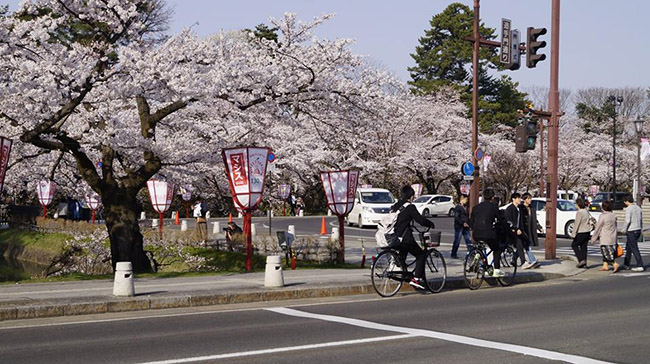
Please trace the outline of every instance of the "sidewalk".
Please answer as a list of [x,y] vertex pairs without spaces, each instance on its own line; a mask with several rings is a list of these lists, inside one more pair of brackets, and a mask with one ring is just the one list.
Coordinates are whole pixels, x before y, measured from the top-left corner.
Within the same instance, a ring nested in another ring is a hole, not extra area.
[[[106,280],[0,285],[0,320],[10,320],[116,312],[254,302],[365,294],[376,294],[371,284],[369,267],[362,269],[307,269],[283,271],[285,286],[280,288],[264,288],[264,272],[233,274],[195,277],[135,279],[135,297],[116,297],[112,295],[113,280]],[[542,261],[540,269],[528,270],[518,270],[516,282],[521,283],[560,278],[578,274],[584,270],[575,268],[575,262],[563,260]],[[462,259],[446,259],[448,276],[445,290],[466,289],[462,273]],[[402,289],[408,291],[412,289],[406,284]]]

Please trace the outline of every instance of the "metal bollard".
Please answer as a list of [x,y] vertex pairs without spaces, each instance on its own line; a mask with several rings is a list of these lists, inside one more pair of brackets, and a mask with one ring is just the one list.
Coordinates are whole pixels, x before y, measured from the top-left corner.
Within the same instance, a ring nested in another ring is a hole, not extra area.
[[115,274],[113,291],[113,295],[118,296],[134,296],[134,285],[132,267],[132,262],[117,262]]
[[265,274],[265,287],[280,287],[284,286],[283,273],[281,263],[281,256],[268,256],[266,261]]

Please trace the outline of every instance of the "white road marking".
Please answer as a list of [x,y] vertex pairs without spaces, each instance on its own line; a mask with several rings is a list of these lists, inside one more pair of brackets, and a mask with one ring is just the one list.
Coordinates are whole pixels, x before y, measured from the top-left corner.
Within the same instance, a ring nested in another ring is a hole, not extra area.
[[[21,321],[6,321],[0,322],[0,325],[7,325],[0,328],[1,330],[48,327],[102,323],[141,320],[161,318],[167,318],[188,316],[225,313],[257,311],[264,309],[256,306],[251,308],[242,308],[204,311],[200,312],[188,312],[164,314],[157,314],[147,315],[148,311],[136,311],[130,313],[144,316],[113,318],[86,320],[70,322],[47,323],[41,324],[23,324],[34,320],[32,319]],[[359,303],[386,300],[381,297],[363,299],[328,302],[305,303],[303,302],[290,305],[285,305],[285,307],[302,307],[321,306],[339,304]],[[397,296],[390,299],[392,300],[408,298],[408,296]],[[76,316],[66,316],[65,319],[74,319]],[[274,302],[257,302],[261,304],[267,303],[271,304]],[[55,317],[51,319],[61,319],[61,317]],[[129,314],[129,312],[123,312],[120,314]],[[188,307],[188,309],[192,309],[196,307]]]
[[385,341],[406,339],[413,336],[407,334],[405,335],[400,335],[380,337],[361,339],[325,343],[295,346],[270,349],[257,350],[242,352],[231,353],[178,359],[174,359],[141,363],[139,364],[171,364],[186,363],[202,361],[222,359],[241,357],[257,355],[270,354],[302,350],[309,350],[314,349],[348,345],[353,345]]
[[468,345],[518,353],[550,360],[556,360],[579,364],[603,364],[607,362],[579,356],[567,354],[513,344],[502,343],[458,335],[439,332],[431,330],[416,329],[376,323],[368,321],[337,316],[309,313],[287,308],[278,307],[280,308],[269,308],[265,310],[296,317],[316,319],[325,321],[345,324],[370,329],[397,332],[414,336],[427,337],[437,339]]

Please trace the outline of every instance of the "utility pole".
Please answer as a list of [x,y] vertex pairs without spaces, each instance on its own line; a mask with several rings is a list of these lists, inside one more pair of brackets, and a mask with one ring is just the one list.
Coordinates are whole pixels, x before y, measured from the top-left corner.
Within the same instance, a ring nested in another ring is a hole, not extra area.
[[559,92],[558,88],[559,78],[559,42],[560,20],[560,0],[552,0],[551,26],[550,73],[549,107],[550,117],[548,128],[548,148],[546,206],[546,226],[545,259],[556,259],[557,196],[558,174],[558,140],[559,118],[561,114],[559,107]]
[[[480,46],[501,47],[501,42],[492,41],[481,38],[479,31],[479,26],[480,18],[479,13],[480,7],[479,0],[474,0],[473,15],[473,36],[464,39],[473,42],[473,57],[472,68],[473,72],[472,91],[472,143],[471,152],[473,165],[477,166],[477,159],[474,152],[478,149],[478,124],[479,78],[479,52]],[[470,212],[478,203],[478,197],[481,183],[480,179],[479,168],[475,168],[474,179],[471,184],[469,199],[469,204]]]
[[545,196],[544,181],[545,180],[544,175],[545,175],[544,170],[544,124],[542,119],[540,119],[539,122],[540,145],[540,167],[539,186],[539,190],[538,192],[540,197]]

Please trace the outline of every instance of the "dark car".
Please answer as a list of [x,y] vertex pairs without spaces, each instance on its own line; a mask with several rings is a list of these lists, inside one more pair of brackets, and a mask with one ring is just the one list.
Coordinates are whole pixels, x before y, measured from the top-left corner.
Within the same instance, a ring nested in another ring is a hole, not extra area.
[[[612,201],[613,197],[612,192],[601,192],[596,194],[596,195],[589,205],[589,211],[602,211],[602,202],[608,200]],[[631,193],[625,192],[616,192],[616,201],[613,207],[613,210],[621,210],[626,207],[624,203],[624,198],[631,196]]]

